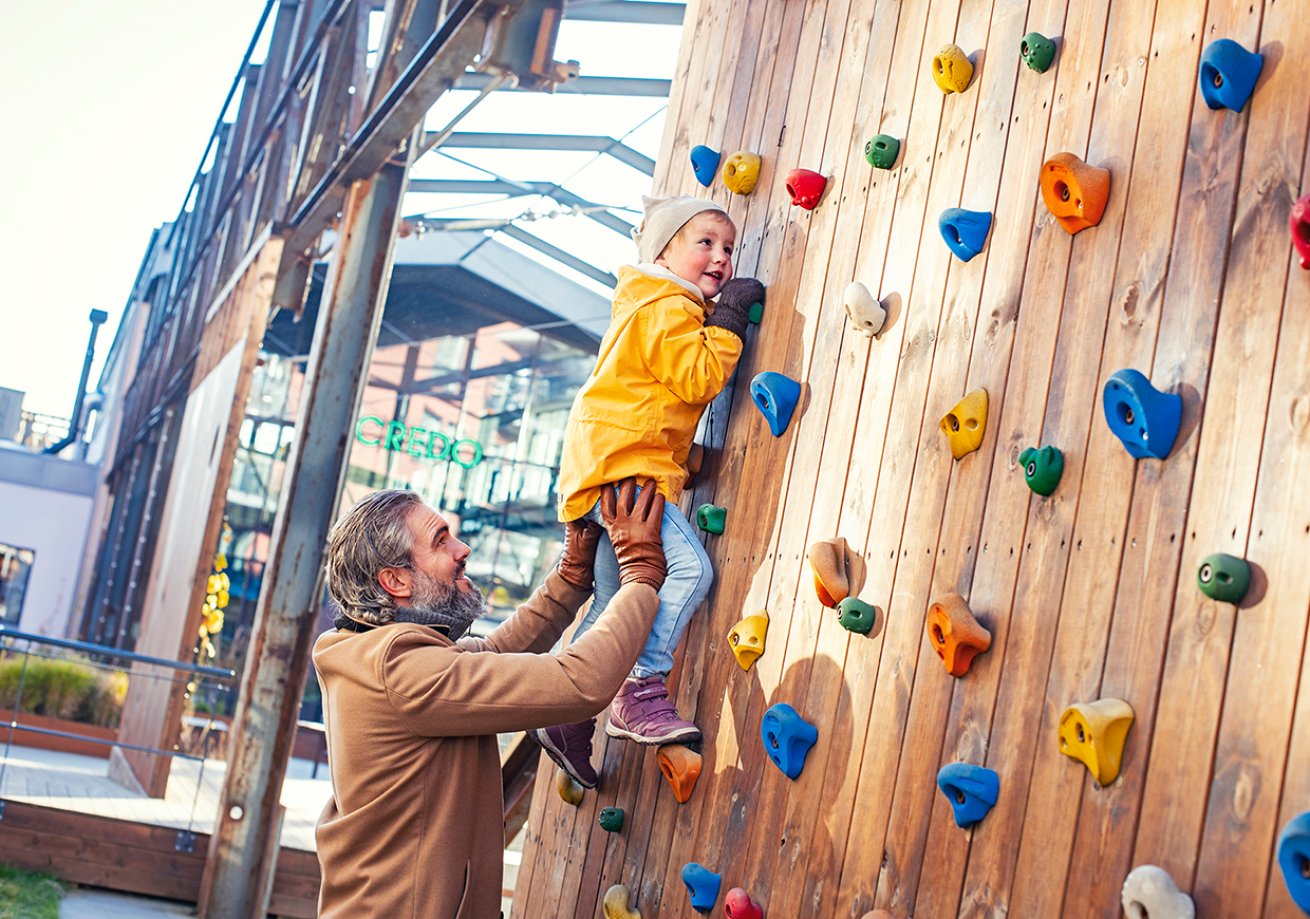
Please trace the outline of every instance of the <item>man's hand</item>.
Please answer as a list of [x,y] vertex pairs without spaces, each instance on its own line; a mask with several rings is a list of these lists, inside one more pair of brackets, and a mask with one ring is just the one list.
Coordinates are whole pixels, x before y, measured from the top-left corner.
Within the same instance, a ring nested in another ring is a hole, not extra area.
[[718,297],[713,315],[705,321],[704,325],[722,327],[744,340],[751,306],[756,302],[763,303],[765,298],[765,287],[758,279],[742,277],[731,279],[725,283]]
[[583,518],[565,523],[564,552],[558,564],[558,571],[561,578],[571,585],[581,590],[591,590],[594,585],[594,565],[598,542],[603,529],[600,525],[586,519]]
[[666,565],[661,536],[662,522],[665,500],[652,481],[646,481],[638,495],[636,480],[629,478],[622,481],[616,490],[607,486],[601,490],[601,515],[618,560],[620,583],[640,582],[648,584],[658,591],[663,585],[666,574]]

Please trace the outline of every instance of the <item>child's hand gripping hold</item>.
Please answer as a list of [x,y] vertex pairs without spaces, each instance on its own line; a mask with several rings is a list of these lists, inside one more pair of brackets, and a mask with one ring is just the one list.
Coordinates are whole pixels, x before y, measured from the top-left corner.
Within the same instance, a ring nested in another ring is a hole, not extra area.
[[750,309],[754,303],[763,303],[765,298],[765,289],[763,284],[755,278],[731,278],[723,286],[719,294],[713,315],[706,320],[704,325],[721,327],[744,340]]

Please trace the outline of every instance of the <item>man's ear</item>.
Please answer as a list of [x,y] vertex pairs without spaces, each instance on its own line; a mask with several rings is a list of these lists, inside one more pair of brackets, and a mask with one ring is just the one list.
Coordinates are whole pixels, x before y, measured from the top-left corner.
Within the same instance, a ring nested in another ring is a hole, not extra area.
[[406,599],[412,596],[412,577],[409,569],[388,566],[379,570],[377,577],[379,585],[390,595],[395,598]]

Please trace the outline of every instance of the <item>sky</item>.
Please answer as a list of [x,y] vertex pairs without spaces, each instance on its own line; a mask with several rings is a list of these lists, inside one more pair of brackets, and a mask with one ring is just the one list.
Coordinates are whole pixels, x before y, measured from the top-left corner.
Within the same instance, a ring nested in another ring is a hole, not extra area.
[[[100,333],[89,388],[93,390],[152,231],[177,214],[222,103],[263,9],[264,0],[227,0],[213,4],[150,0],[53,0],[41,3],[0,3],[0,111],[10,129],[0,149],[0,168],[8,179],[0,211],[0,275],[5,281],[0,307],[0,387],[25,391],[24,409],[67,417],[71,411],[90,327],[89,310],[104,309],[110,317]],[[491,96],[460,124],[459,130],[611,134],[654,158],[663,126],[663,100],[502,94]],[[481,169],[523,181],[568,181],[570,190],[593,201],[631,209],[617,212],[633,223],[649,178],[596,154],[466,151],[432,152],[415,165],[415,175],[431,177],[488,177]],[[675,26],[631,26],[564,22],[556,57],[579,59],[586,75],[669,77],[675,67],[680,29]],[[593,255],[592,262],[610,270],[626,259],[629,244],[584,217],[533,220],[526,228],[554,244]],[[409,195],[404,212],[445,217],[515,216],[556,210],[549,202],[523,198],[494,202],[469,197]],[[427,125],[435,130],[470,97],[456,92],[433,108]],[[598,286],[566,271],[562,272],[596,290]]]
[[153,228],[177,214],[228,88],[261,13],[264,0],[227,0],[208,4],[159,0],[53,0],[0,3],[0,107],[7,130],[0,148],[0,173],[7,177],[0,212],[0,387],[26,391],[25,409],[67,417],[71,412],[90,328],[89,310],[104,309],[110,316],[98,339],[93,388]]

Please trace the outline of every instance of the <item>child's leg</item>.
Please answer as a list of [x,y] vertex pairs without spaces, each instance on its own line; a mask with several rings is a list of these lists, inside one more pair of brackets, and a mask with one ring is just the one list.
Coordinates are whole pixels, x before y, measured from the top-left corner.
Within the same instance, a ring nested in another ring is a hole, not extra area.
[[623,737],[645,744],[696,741],[701,735],[696,725],[681,718],[668,696],[665,678],[673,665],[673,653],[692,615],[705,600],[713,580],[712,567],[690,524],[674,504],[665,504],[662,533],[668,575],[660,594],[660,608],[648,640],[629,679],[623,684],[611,707],[606,732],[612,736]]
[[632,671],[632,676],[638,678],[655,675],[666,676],[672,669],[674,652],[692,616],[707,598],[713,582],[713,570],[710,560],[690,523],[675,504],[667,503],[664,511],[662,534],[667,570],[665,583],[659,592],[660,606],[648,640]]

